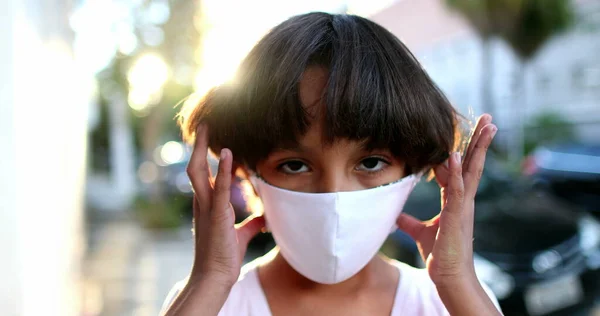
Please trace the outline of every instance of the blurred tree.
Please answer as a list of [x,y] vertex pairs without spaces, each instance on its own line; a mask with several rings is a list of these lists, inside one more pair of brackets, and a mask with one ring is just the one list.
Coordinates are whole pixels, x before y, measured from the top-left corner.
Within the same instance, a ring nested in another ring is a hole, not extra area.
[[[136,166],[143,161],[155,161],[154,152],[157,147],[167,141],[180,138],[175,118],[178,110],[175,106],[193,92],[193,82],[197,66],[197,52],[200,41],[200,33],[196,26],[199,1],[175,0],[145,0],[132,8],[130,19],[134,39],[129,43],[134,43],[124,50],[119,48],[109,66],[97,75],[101,96],[104,102],[120,103],[127,108],[129,126],[133,128],[134,142],[136,149]],[[164,202],[164,188],[160,173],[150,185],[149,199],[158,204]],[[155,81],[145,84],[157,90],[145,95],[145,91],[136,91],[132,77],[132,69],[145,58],[146,64],[139,66],[141,75],[137,75],[137,81]],[[148,68],[160,70],[161,74],[151,73]],[[153,77],[164,76],[164,82]],[[163,168],[158,168],[159,173]]]
[[492,64],[493,60],[491,45],[491,39],[501,34],[509,32],[515,25],[519,15],[523,0],[446,0],[446,4],[452,9],[457,11],[465,17],[481,38],[482,48],[482,58],[481,77],[484,81],[481,83],[482,111],[493,114],[494,110],[493,98],[491,90],[493,75],[493,68]]
[[177,113],[176,105],[194,91],[192,86],[197,63],[196,51],[200,45],[200,34],[195,26],[198,1],[176,0],[169,1],[170,11],[169,19],[162,25],[163,41],[158,47],[158,51],[170,69],[170,76],[163,87],[160,100],[144,117],[145,124],[141,128],[142,155],[150,161],[155,147],[166,141],[179,138],[179,131],[174,119]]
[[525,89],[525,79],[529,63],[548,40],[557,34],[567,29],[572,23],[574,14],[571,0],[521,0],[518,18],[514,22],[514,26],[499,34],[513,49],[518,59],[516,74],[514,85],[516,92],[515,117],[516,127],[510,155],[515,162],[522,159],[525,150],[524,115],[524,111],[527,101],[527,95]]
[[106,100],[102,98],[98,102],[98,124],[90,133],[89,137],[91,146],[90,145],[91,154],[89,154],[89,162],[91,167],[94,172],[103,173],[107,173],[110,169],[109,144],[108,107]]
[[544,112],[534,117],[526,126],[528,133],[526,134],[524,147],[526,155],[539,146],[560,142],[570,141],[574,140],[576,136],[575,129],[572,123],[567,120],[561,115],[559,113],[549,112]]
[[538,50],[553,36],[567,29],[571,24],[573,20],[573,9],[571,5],[571,0],[526,0],[521,2],[520,13],[514,27],[508,28],[506,32],[501,33],[503,39],[508,42],[522,62],[526,62],[532,59]]

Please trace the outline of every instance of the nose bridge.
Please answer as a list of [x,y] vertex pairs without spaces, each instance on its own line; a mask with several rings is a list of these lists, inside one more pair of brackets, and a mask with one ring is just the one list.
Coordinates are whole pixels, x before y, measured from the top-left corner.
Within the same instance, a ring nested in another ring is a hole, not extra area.
[[319,178],[318,179],[319,182],[317,186],[318,190],[318,193],[329,193],[345,191],[349,191],[348,184],[349,184],[343,164],[337,164],[332,161],[327,165],[323,166],[323,169]]
[[349,164],[351,154],[350,149],[352,148],[342,141],[339,141],[332,145],[326,145],[322,147],[316,168],[319,176],[313,180],[317,183],[313,183],[317,193],[328,193],[348,191],[352,191],[353,182],[351,169],[349,169],[350,163]]

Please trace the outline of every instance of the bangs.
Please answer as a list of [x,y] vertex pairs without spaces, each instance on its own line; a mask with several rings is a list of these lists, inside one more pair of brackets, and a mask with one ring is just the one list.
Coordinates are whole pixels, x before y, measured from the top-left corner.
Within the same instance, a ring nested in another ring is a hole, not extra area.
[[225,147],[231,149],[236,162],[254,169],[258,161],[267,157],[275,148],[295,146],[315,118],[313,105],[301,104],[298,86],[303,74],[311,66],[323,67],[327,71],[328,79],[322,96],[324,109],[316,109],[323,124],[323,136],[326,144],[342,138],[364,141],[368,149],[388,149],[416,171],[443,162],[454,147],[456,131],[456,113],[447,100],[421,67],[413,55],[396,37],[380,26],[366,19],[350,15],[334,15],[323,13],[310,13],[289,19],[276,27],[259,42],[240,65],[235,81],[220,86],[210,91],[202,102],[194,108],[189,116],[181,116],[184,136],[190,138],[200,123],[207,124],[210,132],[209,145],[214,153]]

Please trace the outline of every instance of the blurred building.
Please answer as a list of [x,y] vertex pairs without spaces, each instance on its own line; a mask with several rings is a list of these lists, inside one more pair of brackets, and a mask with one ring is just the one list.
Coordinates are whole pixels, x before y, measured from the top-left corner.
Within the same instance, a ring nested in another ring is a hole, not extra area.
[[489,78],[481,78],[483,44],[477,34],[463,17],[447,8],[444,0],[402,0],[371,16],[373,20],[385,26],[402,40],[413,52],[431,76],[463,114],[468,114],[470,107],[476,115],[482,113],[482,82],[491,80],[491,87],[494,109],[494,118],[499,126],[498,140],[506,140],[518,121],[514,116],[520,114],[527,121],[537,114],[545,112],[556,112],[576,125],[579,137],[585,140],[596,140],[600,134],[600,32],[600,2],[595,0],[573,0],[576,13],[575,25],[566,32],[549,40],[527,67],[525,79],[526,102],[516,102],[517,80],[520,65],[510,47],[499,39],[491,40],[491,66],[493,75]]
[[83,196],[85,169],[86,134],[89,80],[80,74],[72,56],[71,47],[72,37],[67,18],[71,2],[67,0],[36,0],[26,1],[9,0],[0,2],[0,30],[0,143],[0,235],[0,248],[2,252],[0,263],[0,315],[78,315],[80,261],[84,249],[83,218]]

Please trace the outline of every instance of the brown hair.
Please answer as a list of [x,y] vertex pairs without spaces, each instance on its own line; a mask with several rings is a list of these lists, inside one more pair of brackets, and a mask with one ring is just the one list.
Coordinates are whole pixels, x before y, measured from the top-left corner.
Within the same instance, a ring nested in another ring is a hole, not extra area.
[[209,131],[209,146],[214,153],[225,147],[231,149],[236,163],[254,170],[258,161],[265,159],[274,148],[296,143],[298,136],[305,133],[309,124],[309,115],[299,100],[298,85],[305,68],[315,65],[327,68],[329,77],[325,91],[324,140],[329,143],[338,138],[367,141],[367,148],[386,148],[406,163],[414,173],[445,161],[460,135],[457,127],[458,115],[444,95],[422,68],[416,59],[400,40],[378,24],[358,16],[321,13],[310,13],[290,18],[274,28],[258,42],[241,64],[235,80],[214,88],[190,111],[180,116],[180,122],[185,140],[191,141],[199,124],[207,124]]

